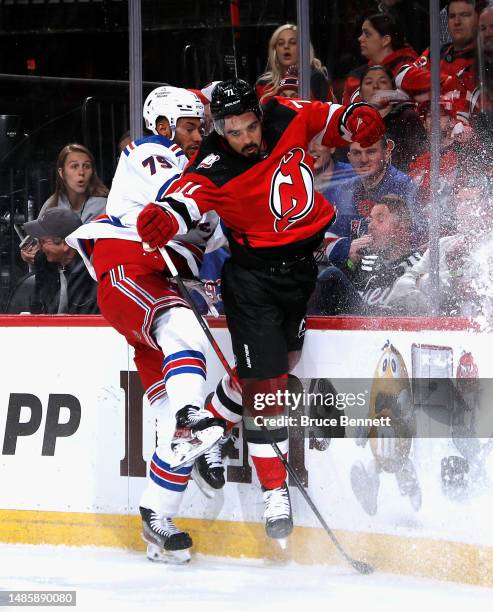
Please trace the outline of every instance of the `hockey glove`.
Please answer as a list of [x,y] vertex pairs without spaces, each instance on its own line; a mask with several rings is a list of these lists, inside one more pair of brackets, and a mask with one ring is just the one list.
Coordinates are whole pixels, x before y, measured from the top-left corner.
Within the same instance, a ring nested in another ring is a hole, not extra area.
[[346,110],[342,115],[340,121],[340,127],[343,138],[349,142],[357,142],[363,147],[368,147],[381,139],[385,132],[386,128],[384,123],[378,112],[375,108],[368,104],[360,102],[348,106]]
[[175,236],[178,230],[178,223],[173,215],[160,206],[150,202],[139,214],[137,220],[137,230],[143,242],[148,244],[152,248],[157,248],[165,246],[169,240]]

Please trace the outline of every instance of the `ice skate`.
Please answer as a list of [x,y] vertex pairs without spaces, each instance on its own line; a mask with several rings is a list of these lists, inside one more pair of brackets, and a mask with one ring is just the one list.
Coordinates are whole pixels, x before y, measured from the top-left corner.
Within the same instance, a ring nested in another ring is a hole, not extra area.
[[151,509],[141,507],[139,508],[142,519],[142,538],[147,544],[147,558],[152,561],[173,564],[183,564],[189,562],[191,557],[189,548],[192,546],[192,540],[188,533],[179,530],[174,524],[171,518],[163,518]]
[[218,490],[222,489],[225,485],[224,468],[222,458],[222,450],[224,445],[228,440],[230,436],[223,436],[220,440],[203,454],[196,459],[192,471],[192,477],[194,481],[207,498],[213,498]]
[[219,441],[218,440],[224,435],[225,422],[223,420],[213,417],[209,411],[194,406],[188,405],[178,411],[176,415],[176,430],[171,445],[175,458],[169,461],[171,469],[176,469],[184,464],[192,461],[204,453]]
[[263,489],[263,497],[265,505],[264,517],[266,522],[265,525],[267,535],[272,538],[277,539],[283,539],[288,537],[291,533],[293,529],[293,524],[289,491],[287,485],[283,484],[282,486],[272,490]]

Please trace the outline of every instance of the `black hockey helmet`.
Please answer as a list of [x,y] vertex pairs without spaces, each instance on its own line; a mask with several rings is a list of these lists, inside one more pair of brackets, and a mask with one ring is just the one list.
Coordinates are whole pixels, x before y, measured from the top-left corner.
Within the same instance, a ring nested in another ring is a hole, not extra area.
[[214,121],[220,120],[230,115],[240,115],[247,112],[253,112],[260,118],[262,114],[259,102],[254,89],[245,81],[241,79],[230,79],[218,83],[213,90],[211,98],[210,107],[211,114]]

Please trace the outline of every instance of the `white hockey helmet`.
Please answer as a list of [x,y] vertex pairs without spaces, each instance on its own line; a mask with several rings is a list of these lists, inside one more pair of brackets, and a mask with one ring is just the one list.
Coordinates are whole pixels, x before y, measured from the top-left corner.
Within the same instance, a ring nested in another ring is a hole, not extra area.
[[149,94],[144,103],[143,110],[143,115],[147,128],[157,135],[156,126],[157,117],[165,116],[169,122],[171,128],[172,134],[171,138],[174,138],[176,126],[178,119],[182,117],[190,117],[203,119],[204,115],[204,106],[196,95],[186,89],[169,86],[162,86],[155,89]]

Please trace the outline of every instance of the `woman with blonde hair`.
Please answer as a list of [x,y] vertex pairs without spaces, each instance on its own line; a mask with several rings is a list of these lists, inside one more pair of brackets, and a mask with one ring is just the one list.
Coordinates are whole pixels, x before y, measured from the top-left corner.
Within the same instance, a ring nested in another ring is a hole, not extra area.
[[[255,86],[256,92],[261,104],[266,104],[270,98],[276,95],[281,81],[289,70],[297,72],[298,59],[298,50],[297,26],[289,23],[280,26],[273,32],[268,45],[268,58],[265,72],[258,79]],[[326,68],[322,65],[321,61],[314,56],[313,48],[310,44],[310,56],[311,76],[310,80],[311,98],[323,101],[335,101],[333,91],[328,79]]]
[[[80,216],[82,223],[86,223],[105,212],[108,190],[99,177],[97,173],[94,155],[84,146],[77,143],[67,144],[60,152],[56,164],[56,183],[55,192],[45,201],[38,215],[43,214],[48,208],[57,207],[71,209]],[[30,264],[34,263],[34,258],[40,247],[35,244],[26,248],[21,249],[21,256],[24,261]]]

